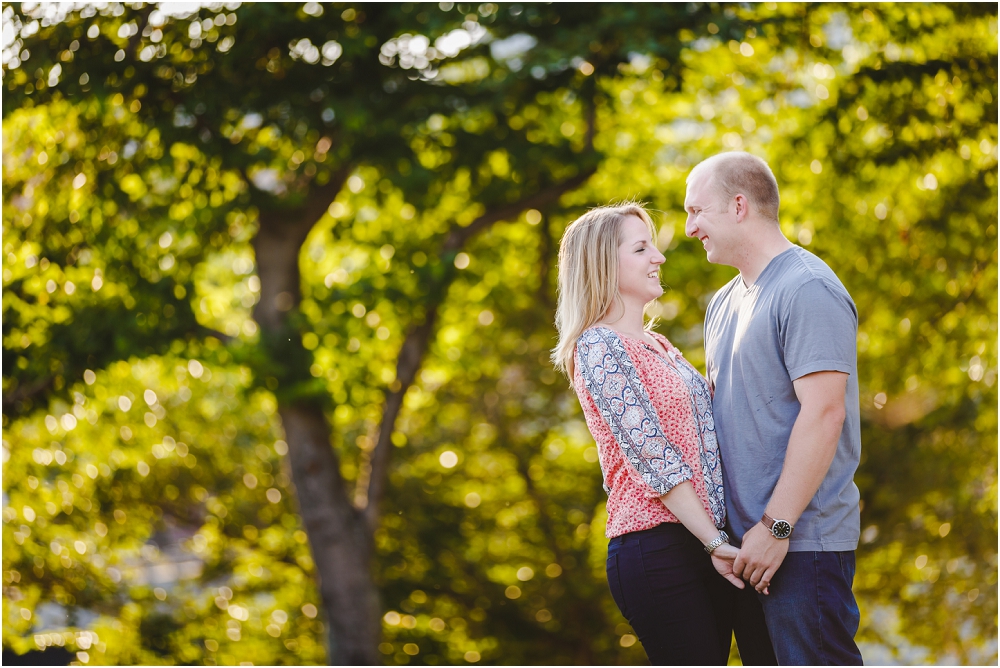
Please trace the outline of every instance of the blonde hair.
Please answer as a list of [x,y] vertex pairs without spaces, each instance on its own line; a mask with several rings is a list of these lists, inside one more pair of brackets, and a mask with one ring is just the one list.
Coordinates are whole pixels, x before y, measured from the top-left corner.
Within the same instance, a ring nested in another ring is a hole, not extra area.
[[714,184],[719,200],[727,206],[737,194],[743,194],[763,218],[777,222],[780,202],[778,186],[772,171],[764,160],[752,154],[740,151],[733,151],[715,155],[699,163],[690,173],[687,179],[688,184],[699,174],[706,171],[714,180]]
[[[621,241],[623,220],[629,216],[636,216],[646,224],[655,242],[656,230],[651,218],[640,203],[627,202],[621,204],[598,207],[590,210],[568,226],[561,240],[558,258],[558,300],[555,318],[559,339],[551,354],[552,363],[572,381],[574,373],[574,360],[576,341],[585,330],[608,316],[615,303],[622,304],[619,292],[618,251]],[[653,326],[651,320],[646,327]]]

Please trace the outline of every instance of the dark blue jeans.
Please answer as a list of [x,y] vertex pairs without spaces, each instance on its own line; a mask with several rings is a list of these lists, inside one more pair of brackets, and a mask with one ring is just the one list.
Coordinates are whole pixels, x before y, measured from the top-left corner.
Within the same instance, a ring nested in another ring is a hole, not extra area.
[[852,589],[855,572],[855,555],[853,551],[840,552],[789,552],[771,581],[768,596],[759,595],[768,631],[780,665],[862,665],[862,657],[854,639],[859,626],[860,614]]
[[630,533],[611,539],[608,550],[607,575],[613,598],[639,639],[652,665],[726,665],[734,629],[743,665],[777,665],[760,606],[751,588],[739,590],[716,573],[700,542],[681,524],[665,523],[648,530]]

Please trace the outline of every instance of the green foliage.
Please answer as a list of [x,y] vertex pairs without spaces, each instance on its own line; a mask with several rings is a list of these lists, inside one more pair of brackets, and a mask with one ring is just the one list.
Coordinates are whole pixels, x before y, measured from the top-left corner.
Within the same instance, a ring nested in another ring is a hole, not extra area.
[[[48,413],[39,410],[5,430],[6,476],[21,483],[8,488],[4,530],[6,592],[4,607],[8,640],[18,651],[58,643],[86,651],[110,663],[202,663],[208,656],[229,663],[248,650],[272,664],[320,661],[323,651],[315,643],[315,594],[311,585],[312,563],[289,496],[289,481],[279,466],[285,443],[276,439],[273,417],[276,405],[269,393],[247,393],[248,372],[232,366],[203,364],[196,358],[168,356],[120,361],[72,387],[73,404],[54,401]],[[56,640],[54,633],[41,633],[33,619],[44,601],[98,616],[91,627],[97,637]],[[176,536],[180,535],[183,558],[163,553],[161,547],[177,551]]]
[[[615,5],[481,5],[476,23],[499,39],[531,34],[536,46],[506,58],[484,42],[409,70],[382,45],[405,34],[444,35],[472,22],[467,5],[319,5],[214,7],[156,25],[150,8],[86,10],[34,28],[23,7],[3,10],[31,57],[3,67],[4,646],[22,652],[57,643],[100,663],[320,663],[326,657],[314,565],[292,496],[277,406],[292,395],[322,399],[345,480],[362,493],[386,392],[393,391],[403,338],[440,301],[433,340],[392,435],[395,451],[373,565],[385,612],[380,650],[387,663],[641,663],[644,657],[604,585],[603,497],[595,450],[572,393],[550,367],[555,251],[564,225],[592,204],[635,197],[659,210],[667,292],[655,307],[660,329],[700,365],[703,308],[733,270],[706,264],[700,248],[683,240],[684,176],[697,161],[720,150],[746,148],[769,159],[782,187],[782,229],[831,264],[858,303],[864,458],[857,478],[865,503],[856,590],[864,611],[860,639],[867,657],[896,663],[996,660],[997,393],[997,35],[995,5],[762,5],[750,7]],[[299,208],[347,168],[346,187],[328,197],[298,256],[302,296],[288,320],[296,341],[265,340],[251,316],[262,290],[251,244],[262,216]],[[496,224],[459,249],[441,250],[449,231],[594,165],[597,173],[559,201]],[[342,52],[327,66],[320,48],[332,40]],[[304,37],[319,51],[289,52]]]

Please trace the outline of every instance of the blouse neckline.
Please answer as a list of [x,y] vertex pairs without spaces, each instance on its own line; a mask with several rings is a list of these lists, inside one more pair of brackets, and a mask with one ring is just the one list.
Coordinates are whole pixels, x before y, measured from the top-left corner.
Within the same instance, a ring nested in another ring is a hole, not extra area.
[[668,355],[665,355],[652,346],[648,342],[617,331],[618,330],[611,330],[621,337],[641,344],[647,348],[660,358],[672,366],[675,366],[674,362],[668,358],[671,353],[677,354],[675,347],[663,336],[659,333],[650,331],[649,333],[656,337]]

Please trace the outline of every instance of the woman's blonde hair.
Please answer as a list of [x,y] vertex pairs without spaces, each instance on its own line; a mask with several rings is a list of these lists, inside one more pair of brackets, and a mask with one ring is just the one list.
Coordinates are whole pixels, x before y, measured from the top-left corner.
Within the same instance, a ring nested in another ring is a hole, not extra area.
[[572,381],[574,373],[574,354],[577,340],[585,330],[608,316],[615,303],[622,304],[619,289],[618,249],[621,242],[623,220],[629,216],[636,216],[646,224],[655,242],[656,230],[651,218],[640,203],[627,202],[592,209],[569,225],[561,239],[558,260],[558,299],[555,322],[559,337],[558,342],[551,354],[552,363]]

